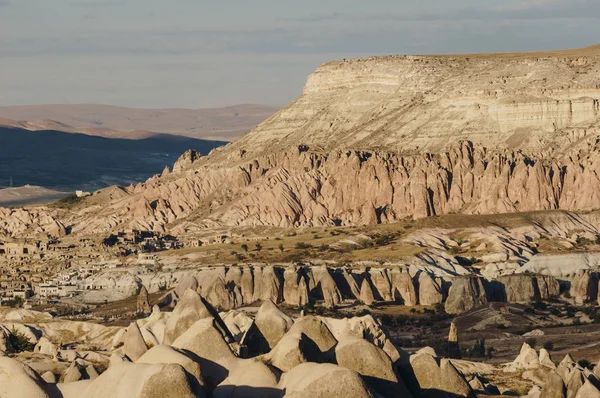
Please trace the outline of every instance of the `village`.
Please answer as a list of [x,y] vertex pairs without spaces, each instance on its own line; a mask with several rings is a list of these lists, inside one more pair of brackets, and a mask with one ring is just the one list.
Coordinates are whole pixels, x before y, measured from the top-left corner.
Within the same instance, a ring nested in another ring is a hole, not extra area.
[[164,235],[149,231],[127,230],[101,238],[94,237],[80,238],[66,237],[59,239],[0,240],[0,305],[19,306],[29,307],[33,305],[50,304],[62,299],[74,297],[86,291],[107,289],[107,287],[89,281],[90,277],[107,269],[122,267],[134,256],[136,265],[153,266],[156,261],[156,252],[178,249],[185,247],[195,247],[222,242],[224,238],[189,239],[184,242],[170,235]]

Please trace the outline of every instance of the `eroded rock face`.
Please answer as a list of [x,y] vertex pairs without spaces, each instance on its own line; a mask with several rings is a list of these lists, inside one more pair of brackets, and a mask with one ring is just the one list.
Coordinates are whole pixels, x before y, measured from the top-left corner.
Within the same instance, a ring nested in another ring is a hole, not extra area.
[[467,276],[466,278],[461,276],[453,279],[445,305],[446,312],[450,314],[454,314],[466,312],[478,306],[488,303],[484,287],[480,278]]
[[438,360],[433,356],[425,352],[420,352],[410,357],[410,363],[421,394],[425,395],[445,392],[449,395],[459,397],[472,397],[472,390],[469,384],[462,375],[456,369],[448,359],[440,359],[438,365]]
[[577,273],[573,279],[571,285],[570,293],[577,304],[582,304],[591,301],[596,301],[598,298],[598,275],[594,272],[584,270]]
[[142,285],[138,294],[136,306],[136,311],[139,313],[146,314],[146,315],[151,313],[151,307],[150,307],[148,291],[145,286]]
[[259,309],[254,322],[256,326],[267,341],[270,348],[273,349],[285,334],[293,325],[293,320],[284,313],[271,301],[267,300]]
[[412,396],[406,387],[403,380],[396,375],[391,360],[385,352],[371,343],[363,339],[355,338],[348,338],[341,341],[335,348],[335,352],[338,365],[354,371],[360,374],[374,390],[386,397],[394,397],[403,398]]
[[307,397],[326,398],[345,398],[349,397],[366,398],[373,398],[374,395],[370,389],[357,373],[343,367],[330,364],[303,363],[297,366],[289,372],[283,375],[279,384],[280,388],[285,389],[286,393],[286,397],[295,398]]
[[419,291],[419,304],[427,306],[441,304],[443,299],[441,288],[438,284],[429,274],[425,272],[421,272],[418,277]]

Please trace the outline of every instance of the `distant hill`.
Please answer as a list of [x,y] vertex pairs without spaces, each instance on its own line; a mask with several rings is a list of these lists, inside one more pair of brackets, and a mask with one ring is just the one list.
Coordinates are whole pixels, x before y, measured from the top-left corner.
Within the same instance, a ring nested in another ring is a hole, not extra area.
[[140,109],[90,104],[79,105],[41,105],[0,107],[0,126],[15,127],[31,130],[54,130],[114,138],[142,139],[159,134],[181,135],[192,138],[231,141],[240,137],[274,114],[278,108],[268,106],[247,104],[223,108],[205,109]]
[[0,127],[0,184],[5,186],[12,176],[13,186],[31,185],[47,187],[64,191],[79,189],[91,191],[114,184],[122,185],[145,180],[154,174],[161,173],[166,165],[172,166],[179,156],[188,149],[194,149],[203,154],[226,143],[222,141],[203,140],[164,134],[136,140],[128,139],[115,139],[58,131],[31,131],[23,129]]

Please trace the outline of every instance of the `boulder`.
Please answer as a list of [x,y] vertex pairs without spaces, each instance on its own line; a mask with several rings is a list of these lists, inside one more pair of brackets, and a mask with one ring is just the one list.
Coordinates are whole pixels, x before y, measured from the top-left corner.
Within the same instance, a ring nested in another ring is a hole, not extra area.
[[373,290],[369,281],[368,278],[364,278],[361,285],[360,294],[360,301],[361,301],[366,305],[372,305],[372,304],[375,300]]
[[390,278],[392,293],[392,299],[397,302],[400,302],[407,306],[413,306],[417,305],[418,298],[414,282],[407,270],[396,267],[390,271]]
[[233,341],[231,335],[215,310],[201,297],[194,290],[186,290],[182,297],[174,309],[166,324],[164,334],[164,344],[170,344],[193,324],[199,320],[207,318],[214,318],[217,325],[225,337],[229,341]]
[[488,302],[486,296],[484,287],[480,278],[469,276],[460,276],[453,279],[445,305],[446,312],[450,314],[458,314],[466,312],[476,307],[484,305]]
[[216,387],[212,393],[212,398],[280,398],[283,392],[278,388],[279,376],[279,372],[260,362],[256,362],[252,360],[248,360],[231,370],[227,378]]
[[283,299],[282,284],[279,274],[273,266],[266,266],[261,269],[257,267],[253,269],[255,270],[254,296],[254,301],[260,300],[265,301],[270,300],[277,304],[282,302]]
[[284,273],[284,283],[283,292],[284,300],[288,305],[299,306],[303,306],[309,304],[308,289],[304,276],[293,267],[287,268]]
[[338,287],[330,273],[329,269],[324,265],[318,272],[317,284],[321,291],[324,302],[325,307],[329,308],[333,308],[339,305],[342,301],[342,296],[340,291]]
[[576,368],[572,371],[567,384],[567,391],[566,398],[576,398],[580,389],[581,389],[586,380],[581,369]]
[[508,370],[512,371],[521,370],[526,370],[539,368],[540,364],[539,356],[535,350],[530,346],[526,343],[523,343],[519,354],[515,360],[508,366]]
[[[586,380],[584,384],[579,390],[575,398],[600,398],[600,391],[589,379],[587,380]],[[545,395],[544,398],[546,398]]]
[[41,337],[38,341],[34,348],[34,352],[52,357],[53,359],[57,359],[58,353],[58,349],[50,340],[45,337]]
[[63,375],[63,383],[67,383],[74,382],[81,380],[83,380],[84,376],[82,370],[79,365],[76,361],[73,361],[69,367],[65,371]]
[[199,285],[198,281],[195,277],[190,275],[186,275],[181,278],[178,283],[175,289],[175,292],[178,298],[182,297],[188,289],[190,290],[197,291]]
[[567,354],[560,363],[555,371],[562,377],[564,383],[567,384],[571,373],[576,367],[577,365],[573,359],[570,354]]
[[279,384],[279,388],[285,391],[285,398],[303,398],[307,397],[316,398],[374,398],[374,394],[358,373],[343,367],[331,364],[304,363],[295,367],[289,372],[283,375]]
[[542,348],[539,353],[539,359],[540,365],[541,365],[547,368],[554,370],[556,369],[556,366],[552,360],[550,355],[548,351],[546,349]]
[[258,329],[272,350],[275,346],[284,335],[293,325],[293,320],[279,309],[275,303],[270,300],[266,300],[259,309],[255,318],[255,324]]
[[250,304],[254,302],[254,278],[251,267],[245,266],[242,270],[242,275],[240,281],[240,287],[242,298],[243,303],[246,305]]
[[56,376],[53,372],[49,371],[47,371],[41,375],[41,378],[47,383],[55,384],[58,380]]
[[575,276],[571,284],[570,293],[576,303],[581,305],[587,302],[598,300],[598,287],[599,283],[597,274],[588,270],[579,270]]
[[38,398],[48,398],[49,396],[43,388],[44,382],[29,366],[9,357],[0,357],[0,397],[7,398],[17,397]]
[[392,285],[388,274],[388,270],[383,268],[371,268],[368,273],[373,287],[376,295],[376,299],[386,301],[388,302],[393,300],[392,291]]
[[429,306],[436,305],[442,303],[443,299],[442,289],[434,279],[426,272],[421,272],[418,279],[419,291],[419,304],[425,306]]
[[85,372],[88,380],[92,380],[96,379],[99,375],[98,371],[96,369],[93,365],[89,365],[85,368]]
[[136,363],[153,364],[178,364],[182,366],[189,375],[193,376],[199,386],[206,387],[206,384],[202,375],[200,364],[196,362],[183,352],[170,346],[164,345],[158,345],[149,350],[136,361]]
[[317,345],[323,355],[333,349],[338,342],[326,324],[320,319],[314,316],[309,315],[297,319],[291,327],[288,333],[298,335],[303,334]]
[[209,388],[220,384],[227,376],[230,370],[234,368],[241,359],[236,358],[230,347],[217,327],[213,318],[206,318],[196,322],[176,339],[171,346],[189,353],[190,352],[196,356],[192,359],[199,363],[202,370],[202,374]]
[[441,397],[445,395],[455,397],[473,397],[473,393],[469,384],[463,376],[452,364],[449,360],[445,359],[438,360],[433,356],[425,352],[420,352],[410,357],[410,364],[421,396]]
[[541,394],[542,397],[547,398],[565,398],[566,388],[565,384],[562,378],[557,372],[551,372],[546,379]]
[[135,362],[138,359],[145,353],[147,352],[148,348],[137,323],[138,322],[133,321],[127,329],[127,331],[124,336],[124,341],[123,352],[130,360]]
[[194,390],[194,386],[190,382],[190,377],[179,364],[154,365],[125,362],[117,366],[111,367],[88,385],[81,397],[86,398],[189,398],[205,397],[204,392],[200,390]]
[[142,285],[138,294],[137,298],[136,309],[137,313],[145,314],[146,315],[151,313],[151,307],[149,301],[149,296],[147,288],[143,285]]
[[363,339],[350,337],[341,341],[335,348],[335,352],[338,365],[354,371],[361,375],[366,382],[377,392],[383,396],[387,397],[408,398],[412,396],[408,390],[402,379],[397,376],[394,370],[392,361],[385,352],[368,341]]

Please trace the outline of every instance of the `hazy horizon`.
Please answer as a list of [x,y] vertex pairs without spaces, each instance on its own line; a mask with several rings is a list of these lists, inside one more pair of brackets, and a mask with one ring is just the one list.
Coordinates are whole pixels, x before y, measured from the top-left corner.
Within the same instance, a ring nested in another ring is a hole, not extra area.
[[354,0],[306,1],[298,4],[269,0],[214,2],[182,0],[167,2],[156,0],[59,0],[50,3],[42,0],[0,0],[0,53],[2,60],[0,106],[47,104],[96,104],[150,109],[179,108],[191,109],[212,108],[244,104],[258,104],[282,107],[300,94],[307,76],[321,64],[330,60],[377,55],[536,51],[590,46],[600,41],[600,2],[592,0],[457,0],[450,2],[446,0],[375,0],[368,2]]

